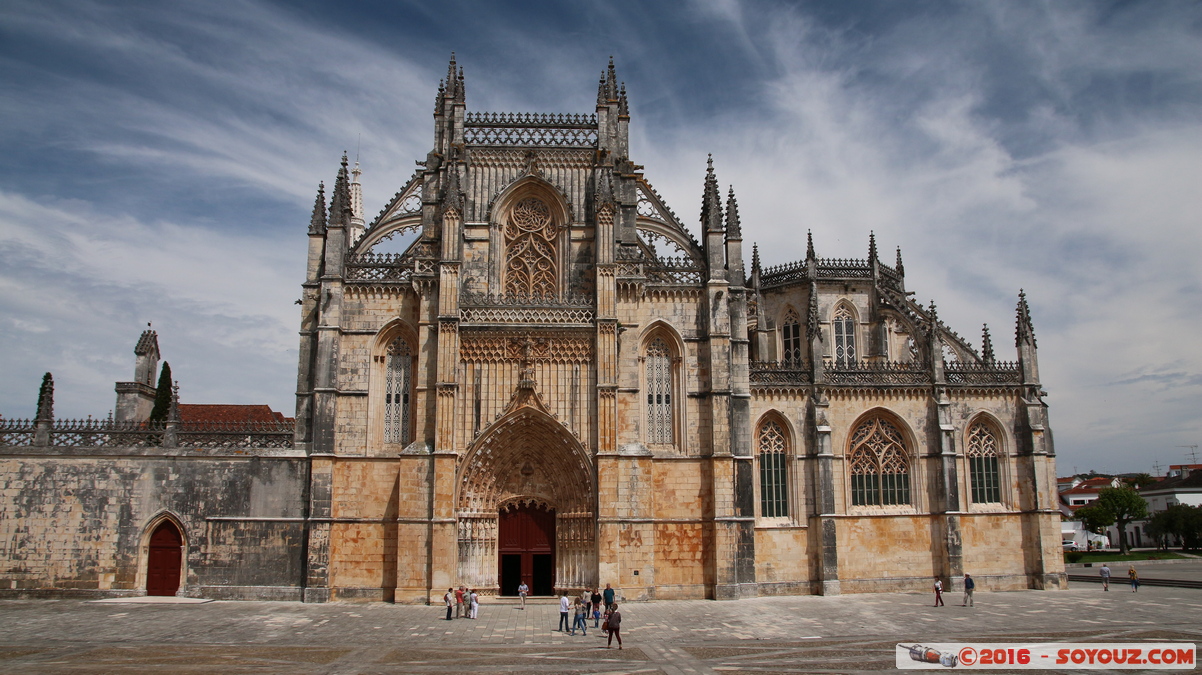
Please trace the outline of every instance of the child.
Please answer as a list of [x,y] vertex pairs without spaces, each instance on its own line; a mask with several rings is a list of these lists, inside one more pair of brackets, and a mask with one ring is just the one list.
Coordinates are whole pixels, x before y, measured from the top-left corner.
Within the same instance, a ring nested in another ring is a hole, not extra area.
[[587,636],[586,609],[585,604],[581,601],[578,598],[574,606],[574,621],[571,635],[575,635],[577,626],[581,629],[583,635]]

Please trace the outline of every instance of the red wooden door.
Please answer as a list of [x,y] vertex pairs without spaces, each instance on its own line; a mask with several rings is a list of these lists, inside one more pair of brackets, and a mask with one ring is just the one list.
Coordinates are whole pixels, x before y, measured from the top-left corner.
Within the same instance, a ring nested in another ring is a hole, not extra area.
[[168,521],[163,523],[156,528],[151,537],[148,560],[147,585],[147,594],[154,596],[174,596],[179,589],[182,558],[182,537],[175,525]]
[[[532,595],[552,595],[554,589],[555,511],[539,506],[521,506],[502,510],[499,515],[498,538],[498,557],[500,568],[502,593],[515,593],[519,582],[524,581],[530,588]],[[505,561],[516,555],[521,557],[520,579],[511,578],[516,571],[517,565],[506,565]]]

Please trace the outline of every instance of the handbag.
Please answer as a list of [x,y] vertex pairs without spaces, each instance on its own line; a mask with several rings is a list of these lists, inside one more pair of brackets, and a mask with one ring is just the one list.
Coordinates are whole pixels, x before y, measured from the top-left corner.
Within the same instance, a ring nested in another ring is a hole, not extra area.
[[601,630],[606,631],[610,630],[609,629],[609,622],[607,618],[602,624],[601,629]]

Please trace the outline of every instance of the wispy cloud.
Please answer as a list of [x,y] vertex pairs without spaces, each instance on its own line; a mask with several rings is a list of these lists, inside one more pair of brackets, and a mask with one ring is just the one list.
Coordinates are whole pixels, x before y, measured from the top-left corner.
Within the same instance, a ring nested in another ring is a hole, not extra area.
[[9,2],[0,12],[0,112],[8,122],[0,132],[0,336],[10,348],[0,359],[7,386],[0,394],[0,413],[28,413],[41,370],[54,369],[64,407],[76,416],[106,406],[113,379],[127,378],[138,325],[153,319],[189,400],[264,401],[288,411],[294,376],[297,285],[303,268],[303,231],[316,180],[332,176],[337,153],[362,137],[368,217],[407,179],[430,146],[432,97],[450,51],[457,49],[467,72],[469,109],[590,111],[597,72],[612,53],[631,94],[633,158],[691,227],[696,217],[706,152],[713,152],[720,180],[735,185],[747,237],[759,242],[767,264],[800,258],[810,228],[822,256],[863,257],[871,229],[884,250],[902,246],[910,289],[939,303],[941,316],[973,342],[986,321],[1003,353],[1020,286],[1033,302],[1042,368],[1063,463],[1100,469],[1149,469],[1152,459],[1175,460],[1175,446],[1198,442],[1202,357],[1190,338],[1202,331],[1198,176],[1202,174],[1202,59],[1198,5],[994,3],[803,5],[716,1],[666,5],[484,5],[456,2],[298,8],[248,0],[200,4],[169,3],[132,9],[95,2]]

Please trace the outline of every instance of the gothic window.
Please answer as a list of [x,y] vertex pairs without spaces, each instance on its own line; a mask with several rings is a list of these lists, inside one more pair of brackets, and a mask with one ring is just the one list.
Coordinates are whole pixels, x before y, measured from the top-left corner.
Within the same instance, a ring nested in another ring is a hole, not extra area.
[[384,443],[408,443],[410,435],[410,402],[412,386],[411,378],[412,354],[408,343],[403,337],[396,337],[388,347],[386,358],[385,374],[384,429]]
[[645,378],[646,382],[648,443],[657,444],[670,444],[674,442],[673,425],[673,400],[672,353],[665,341],[661,338],[655,338],[647,347],[645,363]]
[[783,362],[795,366],[800,365],[802,352],[801,329],[799,317],[795,311],[790,309],[785,318],[782,327]]
[[880,418],[864,421],[852,434],[850,461],[853,506],[882,505],[902,505],[910,503],[910,486],[906,448],[902,434],[892,423]]
[[998,442],[992,430],[986,424],[976,423],[969,429],[967,450],[972,498],[973,503],[1001,503],[1001,498],[998,451],[997,450]]
[[504,228],[506,252],[505,291],[507,295],[540,298],[554,297],[557,289],[557,269],[555,252],[557,229],[546,202],[534,197],[529,197],[519,201],[510,212]]
[[846,306],[840,305],[836,310],[833,316],[833,326],[835,357],[835,364],[837,368],[848,368],[856,366],[855,325],[854,319],[850,311]]
[[760,489],[761,517],[788,517],[786,458],[786,436],[780,424],[775,421],[767,421],[760,428],[758,439],[760,471]]

